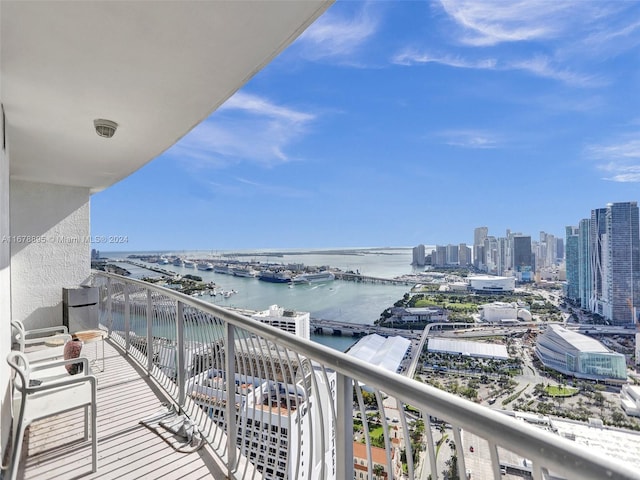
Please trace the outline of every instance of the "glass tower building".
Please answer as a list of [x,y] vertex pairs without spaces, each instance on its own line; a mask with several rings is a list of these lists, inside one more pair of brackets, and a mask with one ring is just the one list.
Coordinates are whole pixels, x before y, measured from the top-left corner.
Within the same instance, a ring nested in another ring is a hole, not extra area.
[[639,210],[636,202],[608,203],[606,211],[607,258],[604,281],[610,315],[609,317],[614,325],[635,323],[637,319],[635,313],[640,305],[640,243]]
[[575,303],[580,300],[579,288],[579,228],[571,226],[566,226],[566,250],[565,254],[566,262],[566,278],[567,284],[566,297]]

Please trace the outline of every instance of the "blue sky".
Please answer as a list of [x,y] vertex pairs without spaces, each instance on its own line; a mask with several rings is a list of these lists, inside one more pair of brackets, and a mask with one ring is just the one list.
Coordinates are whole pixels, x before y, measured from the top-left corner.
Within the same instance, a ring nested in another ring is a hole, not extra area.
[[485,225],[492,235],[503,236],[507,228],[537,237],[540,229],[563,237],[565,225],[574,224],[608,202],[640,200],[640,4],[636,2],[556,1],[445,1],[337,2],[293,44],[178,144],[123,181],[92,197],[92,235],[127,235],[128,244],[96,246],[104,250],[311,248],[369,246],[411,246],[419,244],[473,243],[473,228]]

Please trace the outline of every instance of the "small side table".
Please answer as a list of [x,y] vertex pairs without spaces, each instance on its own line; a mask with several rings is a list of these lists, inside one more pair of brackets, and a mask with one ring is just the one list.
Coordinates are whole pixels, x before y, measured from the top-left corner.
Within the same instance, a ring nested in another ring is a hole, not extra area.
[[[96,330],[91,330],[79,331],[72,334],[72,338],[82,341],[84,344],[97,342],[102,341],[102,370],[98,369],[100,372],[104,372],[105,368],[104,342],[104,338],[108,336],[107,332],[103,330],[98,329]],[[98,358],[98,344],[95,347],[95,359],[92,363],[97,366]]]

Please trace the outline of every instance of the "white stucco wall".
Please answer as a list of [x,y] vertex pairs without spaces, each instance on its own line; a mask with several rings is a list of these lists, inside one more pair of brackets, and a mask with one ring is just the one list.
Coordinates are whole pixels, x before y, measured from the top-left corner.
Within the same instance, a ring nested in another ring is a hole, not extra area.
[[3,458],[9,436],[11,420],[9,378],[10,369],[5,360],[10,350],[10,332],[11,310],[10,292],[11,288],[10,281],[10,247],[8,242],[2,240],[10,235],[9,190],[9,162],[8,147],[4,149],[2,143],[3,120],[0,114],[0,433],[0,459]]
[[[88,188],[63,186],[12,180],[10,182],[10,225],[12,238],[11,247],[11,302],[13,318],[23,321],[28,329],[62,324],[62,288],[77,285],[88,280],[90,273],[90,193]],[[17,241],[20,236],[32,237]]]

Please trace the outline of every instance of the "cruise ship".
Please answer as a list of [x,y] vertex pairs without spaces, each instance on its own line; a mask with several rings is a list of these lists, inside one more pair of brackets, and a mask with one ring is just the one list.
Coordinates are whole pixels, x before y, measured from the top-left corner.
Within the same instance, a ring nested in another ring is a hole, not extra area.
[[306,273],[295,276],[291,281],[295,284],[306,284],[313,283],[326,282],[335,280],[335,276],[332,272],[328,271],[320,271],[322,272]]
[[234,276],[245,277],[255,277],[258,273],[258,272],[249,266],[238,266],[240,267],[236,267],[232,268],[232,272]]
[[284,271],[278,271],[264,270],[259,273],[258,278],[260,280],[273,283],[289,283],[292,281],[291,276],[288,272]]
[[214,273],[225,274],[232,274],[232,271],[228,264],[222,264],[224,265],[217,264],[219,265],[215,265],[213,269]]
[[184,267],[184,262],[180,257],[176,257],[172,262],[173,266],[180,267]]
[[208,262],[201,262],[197,264],[197,268],[198,270],[207,271],[212,271],[214,268],[213,264]]
[[195,262],[187,260],[184,260],[184,268],[195,269],[196,265]]

